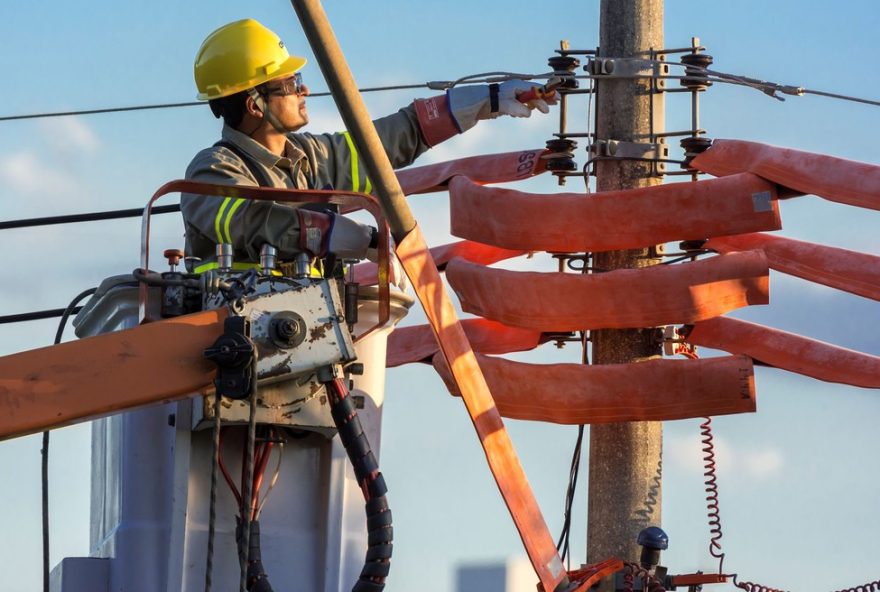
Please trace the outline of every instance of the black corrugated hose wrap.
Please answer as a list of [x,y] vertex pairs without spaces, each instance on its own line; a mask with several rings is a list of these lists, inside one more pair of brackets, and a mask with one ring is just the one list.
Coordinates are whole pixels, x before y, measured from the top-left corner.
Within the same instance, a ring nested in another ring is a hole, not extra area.
[[344,383],[340,378],[327,383],[327,388],[331,404],[331,413],[339,433],[340,439],[352,464],[357,481],[361,485],[366,502],[368,541],[365,563],[359,578],[353,588],[353,592],[381,592],[384,588],[384,582],[389,572],[393,538],[392,517],[386,498],[387,488],[365,433],[359,420],[355,406]]

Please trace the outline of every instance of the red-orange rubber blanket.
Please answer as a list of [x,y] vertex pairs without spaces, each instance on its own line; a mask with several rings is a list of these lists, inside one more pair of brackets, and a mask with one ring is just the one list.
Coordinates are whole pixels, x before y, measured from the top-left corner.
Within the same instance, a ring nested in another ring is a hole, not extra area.
[[804,194],[812,194],[841,203],[880,211],[880,166],[823,155],[751,142],[732,140],[715,140],[709,149],[696,157],[691,164],[695,169],[717,176],[724,176],[750,172],[770,181]]
[[875,300],[880,300],[880,257],[872,255],[761,233],[750,234],[709,239],[705,246],[721,253],[759,249],[764,250],[770,268],[791,275]]
[[685,339],[692,344],[737,354],[743,354],[771,366],[812,377],[820,380],[868,388],[880,388],[880,357],[855,351],[779,330],[731,318],[718,318],[696,323]]
[[640,269],[627,269],[587,275],[562,273],[520,272],[485,267],[454,258],[447,266],[446,277],[460,299],[463,310],[511,326],[542,331],[574,331],[582,329],[635,328],[694,322],[718,316],[736,308],[769,302],[768,269],[766,257],[759,250],[718,256],[691,263],[676,265],[661,265]]
[[[485,354],[501,354],[519,351],[529,351],[538,346],[543,340],[543,334],[538,331],[510,327],[485,319],[464,319],[461,323],[474,351]],[[428,324],[396,328],[389,336],[387,345],[386,364],[389,368],[416,362],[430,362],[439,349],[434,333]]]
[[677,183],[639,189],[598,193],[590,196],[568,193],[541,195],[500,188],[483,187],[464,177],[456,177],[450,183],[451,232],[455,236],[510,249],[559,252],[591,252],[642,247],[676,240],[695,239],[777,229],[781,227],[775,186],[753,175],[745,174],[726,178],[687,183]]
[[445,191],[450,179],[458,175],[463,175],[480,184],[501,183],[523,180],[544,172],[543,162],[540,157],[544,150],[539,149],[469,157],[425,166],[409,168],[395,172],[405,194],[409,195],[439,191]]
[[[636,421],[660,421],[749,412],[756,410],[753,368],[751,359],[745,356],[731,356],[693,360],[651,360],[637,363],[604,365],[562,364],[536,365],[478,355],[477,359],[501,413],[506,418],[549,422],[570,425]],[[438,355],[435,359],[435,367],[453,394],[458,394],[442,359]]]

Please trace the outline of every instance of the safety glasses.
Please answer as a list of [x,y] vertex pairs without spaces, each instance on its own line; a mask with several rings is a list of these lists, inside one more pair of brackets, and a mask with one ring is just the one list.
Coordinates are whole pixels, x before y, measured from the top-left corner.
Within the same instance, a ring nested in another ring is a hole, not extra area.
[[280,95],[284,96],[293,94],[300,95],[304,94],[304,85],[301,73],[297,72],[292,76],[278,81],[278,86],[266,86],[265,89],[267,93]]

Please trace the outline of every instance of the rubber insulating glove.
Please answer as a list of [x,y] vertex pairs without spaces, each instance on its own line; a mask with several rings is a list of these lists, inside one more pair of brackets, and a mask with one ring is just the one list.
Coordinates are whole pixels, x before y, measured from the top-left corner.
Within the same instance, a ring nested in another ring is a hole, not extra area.
[[543,86],[539,83],[518,79],[514,79],[498,84],[498,102],[497,111],[492,112],[492,105],[490,85],[480,85],[457,87],[452,88],[447,91],[447,98],[450,110],[461,132],[471,128],[480,120],[493,119],[501,115],[509,115],[515,117],[530,117],[532,109],[537,109],[543,113],[549,113],[549,104],[555,104],[555,94],[543,99],[536,99],[525,105],[516,99],[517,95],[527,92],[533,88]]
[[297,212],[299,224],[299,245],[300,249],[318,257],[324,257],[330,252],[342,259],[366,259],[369,250],[375,247],[377,232],[374,227],[357,222],[339,214],[307,210],[300,208]]

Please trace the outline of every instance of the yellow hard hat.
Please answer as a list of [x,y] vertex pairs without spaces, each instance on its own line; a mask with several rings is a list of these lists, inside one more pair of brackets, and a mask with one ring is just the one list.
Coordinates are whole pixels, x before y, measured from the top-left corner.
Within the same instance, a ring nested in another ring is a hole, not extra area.
[[211,33],[202,44],[197,54],[194,65],[194,78],[199,92],[197,99],[210,100],[224,97],[243,91],[274,79],[290,76],[306,64],[306,58],[290,55],[279,37],[256,20],[244,19],[226,25]]

